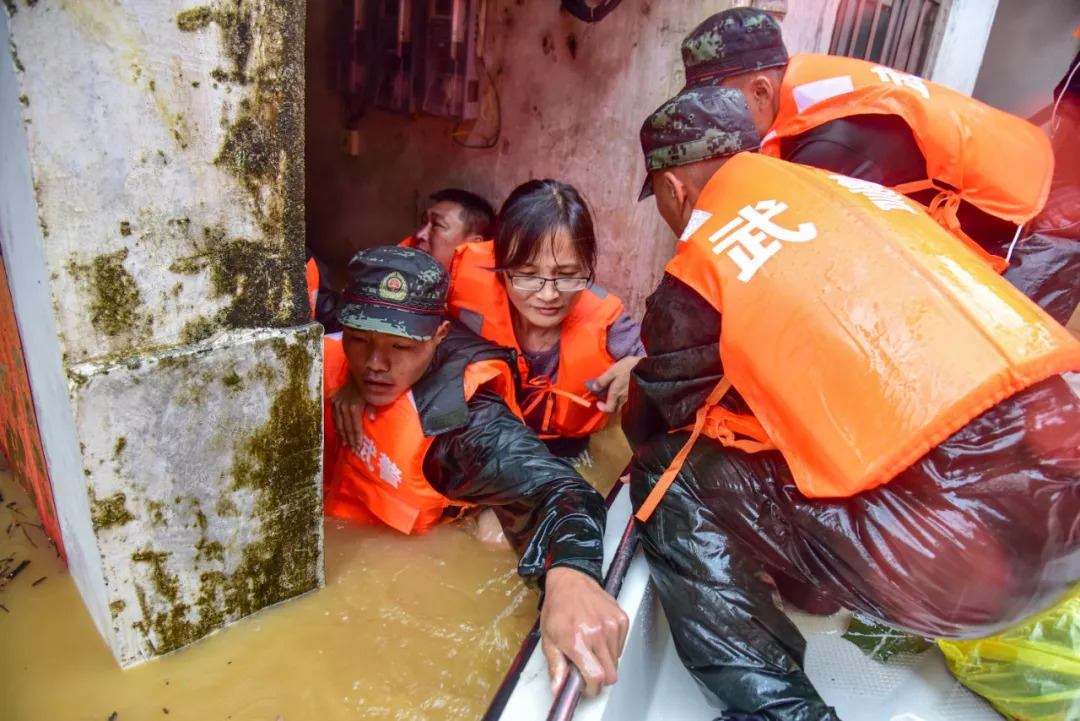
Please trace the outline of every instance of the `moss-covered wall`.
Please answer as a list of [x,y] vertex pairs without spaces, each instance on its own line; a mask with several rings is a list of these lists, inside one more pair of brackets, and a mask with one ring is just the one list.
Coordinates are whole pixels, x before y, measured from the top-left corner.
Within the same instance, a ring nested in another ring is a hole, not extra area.
[[321,330],[317,325],[301,330],[247,331],[228,347],[205,347],[148,354],[140,364],[80,365],[84,380],[76,389],[78,427],[87,431],[102,423],[101,409],[108,407],[107,433],[86,433],[84,476],[101,553],[112,579],[108,600],[122,663],[129,663],[174,651],[243,616],[317,588],[322,582],[321,454],[322,450]]
[[[37,328],[49,327],[39,351],[56,367],[48,427],[64,426],[48,456],[52,474],[64,482],[56,503],[64,536],[74,538],[71,568],[91,612],[120,663],[126,666],[178,648],[242,616],[315,588],[322,582],[321,503],[321,329],[310,324],[304,269],[304,1],[300,0],[217,0],[198,6],[187,0],[85,2],[12,0],[10,58],[0,65],[1,98],[5,149],[13,127],[25,154],[20,184],[22,223],[10,242],[21,250],[19,270],[39,264],[26,288],[48,288],[49,298],[36,298]],[[17,456],[31,466],[35,456],[25,443]]]
[[12,50],[18,55],[25,122],[36,131],[30,135],[36,194],[56,316],[67,364],[113,359],[127,354],[204,340],[216,332],[240,328],[286,327],[306,322],[307,312],[304,271],[304,2],[300,0],[219,0],[195,7],[181,0],[146,3],[135,0],[98,4],[43,1],[14,14]]

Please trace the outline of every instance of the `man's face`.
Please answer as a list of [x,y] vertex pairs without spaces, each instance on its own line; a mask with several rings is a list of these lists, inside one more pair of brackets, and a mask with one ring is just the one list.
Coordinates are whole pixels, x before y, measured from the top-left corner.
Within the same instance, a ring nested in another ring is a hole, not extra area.
[[439,201],[430,207],[425,214],[422,227],[414,235],[416,248],[431,255],[449,270],[456,248],[466,242],[483,239],[469,232],[464,220],[463,208],[459,204],[449,201]]
[[349,371],[366,403],[375,407],[387,406],[406,392],[423,376],[430,364],[437,347],[449,330],[449,322],[444,322],[434,338],[426,342],[378,332],[357,330],[346,327],[343,331],[343,347],[349,366]]

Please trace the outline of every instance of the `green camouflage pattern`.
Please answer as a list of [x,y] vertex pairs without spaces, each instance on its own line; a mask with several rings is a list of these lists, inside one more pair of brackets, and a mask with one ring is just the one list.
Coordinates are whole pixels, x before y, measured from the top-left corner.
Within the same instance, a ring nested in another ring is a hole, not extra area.
[[442,265],[431,256],[419,250],[394,246],[384,246],[359,251],[349,263],[349,281],[343,294],[343,303],[338,315],[340,323],[347,328],[381,333],[419,340],[431,340],[445,317],[450,278]]
[[660,107],[645,121],[640,136],[646,167],[650,171],[724,157],[760,147],[760,139],[742,93],[737,89],[712,86],[686,89]]
[[647,154],[645,158],[646,167],[648,171],[677,166],[714,158],[729,156],[750,149],[756,149],[759,141],[754,140],[749,144],[753,147],[747,147],[747,141],[740,133],[721,130],[714,128],[704,130],[701,138],[657,149]]
[[681,50],[688,85],[711,84],[729,75],[754,71],[786,64],[788,57],[778,22],[766,12],[752,8],[740,7],[718,13],[705,20],[684,39]]

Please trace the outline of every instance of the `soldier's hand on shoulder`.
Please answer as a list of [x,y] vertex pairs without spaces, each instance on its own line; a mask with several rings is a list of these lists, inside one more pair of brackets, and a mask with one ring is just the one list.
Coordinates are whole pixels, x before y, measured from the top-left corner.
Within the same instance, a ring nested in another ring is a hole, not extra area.
[[350,379],[331,397],[332,419],[336,431],[344,444],[351,448],[355,452],[359,453],[363,442],[363,415],[365,411],[365,402],[354,382]]

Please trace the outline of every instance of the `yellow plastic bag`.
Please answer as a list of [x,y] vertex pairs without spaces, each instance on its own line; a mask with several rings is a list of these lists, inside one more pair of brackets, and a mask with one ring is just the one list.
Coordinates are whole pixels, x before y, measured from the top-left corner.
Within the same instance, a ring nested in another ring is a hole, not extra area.
[[974,641],[938,641],[950,669],[963,684],[986,699],[1007,718],[1023,721],[1074,721],[1080,718],[1080,593],[1074,592],[1070,598],[1033,618],[996,636]]

